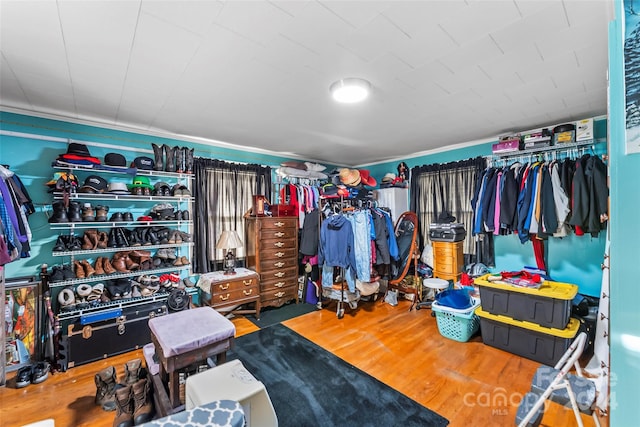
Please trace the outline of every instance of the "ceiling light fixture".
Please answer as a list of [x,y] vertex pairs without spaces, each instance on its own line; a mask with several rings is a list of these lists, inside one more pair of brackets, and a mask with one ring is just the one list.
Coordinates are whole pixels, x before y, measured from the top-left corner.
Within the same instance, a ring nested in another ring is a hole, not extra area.
[[344,78],[333,83],[330,87],[330,91],[335,101],[342,103],[355,103],[360,102],[367,98],[371,89],[371,84],[366,80],[358,78]]

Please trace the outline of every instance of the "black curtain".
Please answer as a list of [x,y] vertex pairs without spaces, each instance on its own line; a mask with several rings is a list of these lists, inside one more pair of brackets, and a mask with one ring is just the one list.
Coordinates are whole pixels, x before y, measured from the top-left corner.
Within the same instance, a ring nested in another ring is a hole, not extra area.
[[[235,230],[241,239],[244,239],[244,214],[251,208],[253,201],[253,195],[271,195],[271,167],[254,164],[238,164],[215,159],[197,158],[194,161],[194,172],[195,176],[194,187],[195,206],[194,213],[194,254],[193,271],[199,273],[204,273],[214,270],[216,259],[222,259],[223,254],[218,254],[215,248],[219,236],[226,230]],[[244,248],[238,248],[235,255],[240,258],[244,256]]]
[[472,236],[473,216],[473,209],[471,203],[473,197],[477,179],[486,167],[486,160],[483,156],[470,159],[442,164],[433,164],[413,167],[411,171],[410,192],[410,210],[418,215],[420,247],[425,247],[429,231],[429,225],[445,217],[452,216],[456,218],[454,222],[464,223],[467,234],[465,239],[464,254],[476,254],[475,240]]

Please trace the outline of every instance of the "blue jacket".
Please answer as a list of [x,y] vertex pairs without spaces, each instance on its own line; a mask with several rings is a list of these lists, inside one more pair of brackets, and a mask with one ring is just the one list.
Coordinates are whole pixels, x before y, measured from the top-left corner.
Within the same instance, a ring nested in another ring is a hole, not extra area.
[[338,267],[351,267],[352,271],[356,271],[356,263],[354,251],[354,237],[351,223],[342,215],[332,215],[322,223],[320,235],[319,258],[319,265],[324,265]]

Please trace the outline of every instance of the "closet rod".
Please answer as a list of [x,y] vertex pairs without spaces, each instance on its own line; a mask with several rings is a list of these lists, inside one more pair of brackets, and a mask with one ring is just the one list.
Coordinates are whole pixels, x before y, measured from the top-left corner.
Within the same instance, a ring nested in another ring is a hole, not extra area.
[[544,147],[526,149],[502,154],[499,153],[485,156],[483,156],[485,159],[490,161],[505,160],[521,157],[527,155],[539,154],[555,152],[592,145],[606,142],[606,138],[600,138],[598,139],[588,140],[572,143],[562,143],[562,145],[556,145]]

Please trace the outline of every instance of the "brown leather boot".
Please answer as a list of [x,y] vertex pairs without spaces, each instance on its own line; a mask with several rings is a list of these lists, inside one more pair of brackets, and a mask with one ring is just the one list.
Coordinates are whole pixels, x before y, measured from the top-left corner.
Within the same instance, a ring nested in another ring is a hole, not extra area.
[[87,260],[83,260],[79,263],[84,267],[85,273],[85,277],[88,278],[92,277],[95,273],[95,270]]
[[83,236],[83,240],[82,247],[81,245],[82,250],[90,250],[94,249],[93,247],[93,243],[89,237],[89,236],[86,231],[85,234]]
[[124,257],[120,256],[116,256],[119,254],[115,254],[111,262],[112,267],[118,272],[121,273],[126,273],[130,271],[127,269]]
[[74,261],[74,269],[76,278],[81,279],[87,278],[86,277],[85,270],[83,265],[78,261]]
[[108,234],[105,232],[98,232],[97,248],[100,249],[105,249],[109,246],[107,244],[108,242]]
[[130,427],[134,425],[133,414],[134,401],[131,386],[125,386],[127,387],[120,388],[115,391],[116,415],[113,423],[113,427]]
[[126,362],[124,366],[125,370],[125,376],[123,380],[123,384],[132,385],[140,380],[140,375],[142,367],[141,358],[137,358]]
[[98,275],[104,275],[105,273],[103,266],[103,257],[98,257],[95,262],[94,265],[95,274]]
[[123,257],[125,264],[127,270],[131,271],[136,270],[139,268],[139,264],[135,262],[130,258],[128,254]]
[[106,257],[104,257],[102,262],[102,266],[105,273],[105,274],[109,275],[114,273],[116,272],[115,268],[111,265],[110,259]]
[[133,417],[135,425],[139,425],[147,422],[151,420],[154,413],[154,406],[151,397],[150,382],[145,378],[138,381],[131,386],[134,402],[134,408]]
[[115,391],[117,383],[116,376],[116,372],[114,367],[110,366],[96,373],[94,378],[96,386],[95,404],[101,406],[106,411],[112,411],[116,409],[115,396]]

